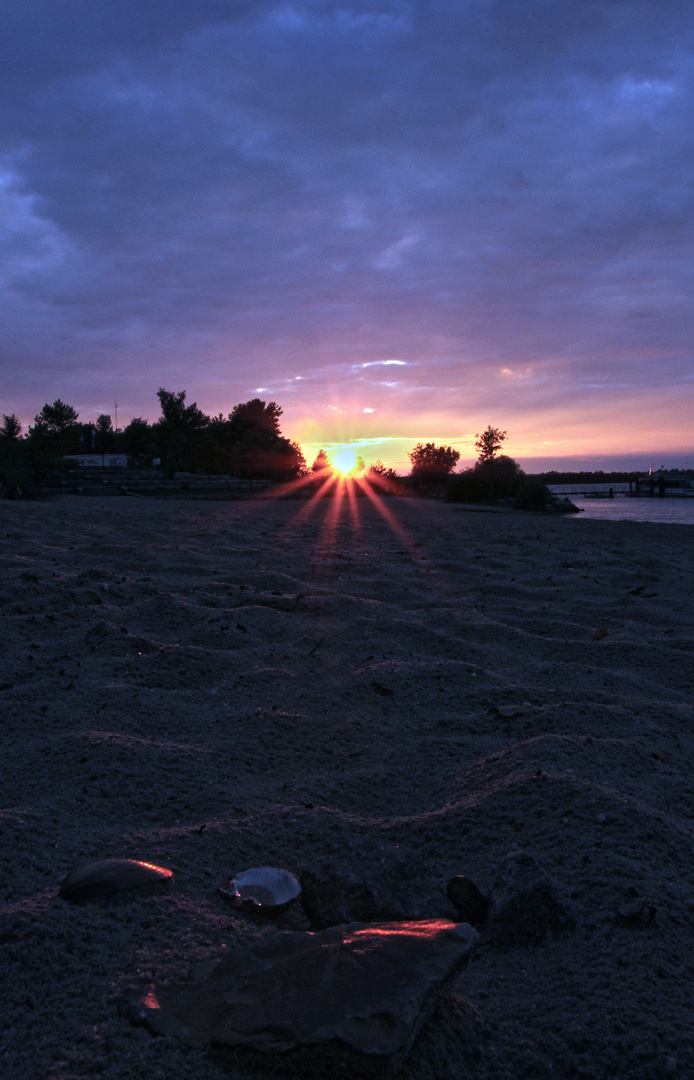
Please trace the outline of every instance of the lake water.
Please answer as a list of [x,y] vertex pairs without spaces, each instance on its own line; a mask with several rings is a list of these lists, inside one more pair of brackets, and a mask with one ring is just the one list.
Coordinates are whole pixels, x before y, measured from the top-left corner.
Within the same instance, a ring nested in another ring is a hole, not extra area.
[[613,498],[588,498],[577,496],[569,496],[572,500],[583,512],[572,517],[608,520],[644,521],[651,522],[689,524],[694,525],[694,497],[627,497],[618,495]]

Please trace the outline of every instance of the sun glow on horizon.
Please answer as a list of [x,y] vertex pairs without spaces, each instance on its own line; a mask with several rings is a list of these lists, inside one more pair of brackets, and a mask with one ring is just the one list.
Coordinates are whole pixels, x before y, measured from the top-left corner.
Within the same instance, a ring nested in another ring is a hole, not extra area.
[[355,451],[347,447],[338,451],[333,454],[331,463],[334,471],[341,475],[347,475],[355,469],[357,462],[357,456]]

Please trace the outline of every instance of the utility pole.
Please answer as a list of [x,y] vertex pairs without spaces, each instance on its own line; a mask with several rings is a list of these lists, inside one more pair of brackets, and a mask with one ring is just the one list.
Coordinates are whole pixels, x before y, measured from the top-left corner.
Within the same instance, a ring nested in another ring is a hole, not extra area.
[[117,433],[118,429],[117,412],[118,405],[117,401],[114,396],[114,401],[115,423],[115,430]]

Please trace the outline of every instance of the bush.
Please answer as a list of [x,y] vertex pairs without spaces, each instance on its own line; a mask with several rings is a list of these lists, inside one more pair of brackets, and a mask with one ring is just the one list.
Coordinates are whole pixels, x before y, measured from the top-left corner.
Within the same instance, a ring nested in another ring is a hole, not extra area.
[[521,485],[516,496],[516,507],[520,509],[529,510],[544,510],[547,505],[551,502],[551,493],[548,488],[541,480],[535,479],[526,479]]
[[477,467],[471,467],[451,477],[446,490],[446,500],[451,502],[482,503],[491,501],[489,484],[483,480]]
[[516,461],[504,454],[492,459],[480,461],[474,466],[452,477],[447,488],[446,497],[449,502],[492,503],[498,500],[512,498],[516,496],[525,480],[525,475]]

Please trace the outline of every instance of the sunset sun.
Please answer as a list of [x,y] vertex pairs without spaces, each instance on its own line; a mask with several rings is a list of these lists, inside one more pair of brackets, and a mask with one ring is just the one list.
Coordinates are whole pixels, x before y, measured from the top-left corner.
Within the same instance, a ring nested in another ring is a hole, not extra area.
[[356,455],[354,451],[348,448],[344,448],[334,453],[332,457],[332,463],[334,471],[342,475],[346,475],[354,469],[356,464]]

